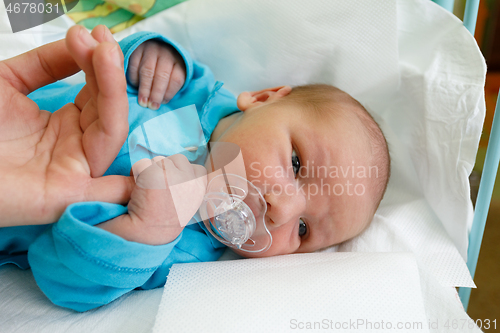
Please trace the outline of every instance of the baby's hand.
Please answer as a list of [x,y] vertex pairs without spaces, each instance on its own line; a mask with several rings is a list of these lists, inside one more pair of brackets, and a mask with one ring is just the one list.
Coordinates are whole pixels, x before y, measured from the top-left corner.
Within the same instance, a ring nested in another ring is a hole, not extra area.
[[166,244],[174,240],[180,233],[199,208],[206,192],[206,171],[203,166],[191,164],[185,156],[178,154],[167,158],[159,157],[152,159],[143,159],[134,164],[132,168],[136,182],[128,207],[128,213],[135,230],[132,241],[154,245]]
[[127,74],[130,83],[138,88],[138,102],[141,106],[156,110],[160,107],[160,104],[169,102],[184,84],[186,76],[186,71],[184,61],[178,52],[171,46],[162,42],[150,40],[141,44],[130,56]]

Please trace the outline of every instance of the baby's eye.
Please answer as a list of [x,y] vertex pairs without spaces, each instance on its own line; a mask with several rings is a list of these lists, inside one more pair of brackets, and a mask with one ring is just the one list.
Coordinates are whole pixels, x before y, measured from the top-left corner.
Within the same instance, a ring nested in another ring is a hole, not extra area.
[[299,231],[298,233],[300,237],[304,236],[307,232],[307,226],[305,222],[301,219],[299,219]]
[[299,171],[301,164],[300,166],[300,161],[297,155],[296,154],[295,150],[293,148],[292,152],[292,156],[291,160],[292,162],[292,166],[295,177],[296,178]]

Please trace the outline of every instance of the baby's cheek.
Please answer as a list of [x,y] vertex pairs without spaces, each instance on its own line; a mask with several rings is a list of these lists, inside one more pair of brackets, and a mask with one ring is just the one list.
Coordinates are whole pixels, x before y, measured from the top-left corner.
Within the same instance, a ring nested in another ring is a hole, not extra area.
[[298,249],[300,245],[300,241],[298,235],[292,234],[292,226],[283,226],[276,230],[271,231],[272,237],[272,243],[271,247],[267,252],[271,255],[265,255],[268,256],[281,255],[295,253]]

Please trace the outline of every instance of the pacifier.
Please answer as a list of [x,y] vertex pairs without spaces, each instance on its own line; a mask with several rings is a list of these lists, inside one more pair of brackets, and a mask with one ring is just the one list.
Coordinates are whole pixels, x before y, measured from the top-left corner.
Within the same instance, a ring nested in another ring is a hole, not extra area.
[[269,249],[272,243],[272,237],[265,223],[265,215],[267,211],[267,204],[259,189],[243,177],[233,174],[227,174],[223,173],[214,177],[208,184],[206,193],[202,204],[199,211],[204,224],[209,232],[219,241],[229,247],[246,252],[253,253],[263,252]]

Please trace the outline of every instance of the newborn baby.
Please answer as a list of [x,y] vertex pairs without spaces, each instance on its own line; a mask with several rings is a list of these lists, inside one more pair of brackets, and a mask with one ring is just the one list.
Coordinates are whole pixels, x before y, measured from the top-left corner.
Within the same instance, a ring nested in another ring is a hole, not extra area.
[[[389,171],[389,156],[386,142],[380,128],[362,105],[346,93],[332,86],[320,84],[292,88],[288,86],[264,89],[257,92],[244,92],[237,97],[238,111],[224,118],[216,125],[209,142],[229,142],[237,144],[240,148],[245,162],[246,178],[260,190],[267,204],[266,224],[272,236],[272,245],[268,251],[251,254],[236,250],[240,255],[255,257],[315,251],[347,240],[361,233],[369,224],[383,196],[387,183]],[[139,104],[155,110],[160,106],[152,95],[156,87],[147,90],[142,87],[144,80],[149,87],[150,80],[140,78],[141,65],[146,63],[138,57],[150,57],[154,59],[169,58],[173,50],[153,41],[142,44],[147,52],[133,52],[129,63],[137,64],[128,68],[128,74],[139,87]],[[144,243],[159,244],[167,243],[178,237],[182,229],[171,226],[162,240],[151,240],[140,239]],[[115,230],[108,223],[105,228],[127,239],[123,230],[124,220],[132,221],[134,216],[125,215],[117,218]],[[144,202],[142,211],[158,212],[158,207]],[[201,201],[191,199],[192,205],[190,219]],[[161,62],[157,62],[155,76],[161,76]],[[163,88],[158,96],[163,97],[165,93]],[[134,240],[135,230],[128,238]],[[186,225],[186,220],[179,225]]]
[[[229,142],[239,146],[243,157],[247,179],[260,190],[267,205],[265,220],[272,237],[272,245],[267,251],[246,256],[269,256],[301,252],[310,252],[343,242],[361,233],[369,224],[383,196],[389,177],[390,163],[387,145],[381,130],[363,106],[346,93],[332,86],[320,84],[295,87],[283,86],[242,93],[236,99],[216,81],[207,67],[195,61],[176,43],[154,33],[138,33],[120,42],[124,54],[129,88],[129,136],[107,170],[101,167],[107,164],[97,158],[89,163],[92,176],[129,174],[131,170],[128,141],[132,140],[133,130],[157,116],[195,103],[205,139],[211,142]],[[55,304],[83,311],[108,303],[135,288],[149,289],[164,285],[170,267],[174,263],[217,260],[225,248],[200,223],[186,224],[200,206],[204,190],[186,194],[186,212],[176,212],[166,190],[158,190],[146,185],[148,166],[135,166],[136,183],[127,207],[103,202],[83,202],[69,205],[58,221],[43,228],[19,227],[0,229],[0,250],[7,249],[17,255],[28,252],[28,260],[38,285]],[[157,165],[168,177],[186,181],[203,177],[204,167],[191,163],[184,155],[175,155],[165,158],[156,158],[148,163]],[[47,110],[56,109],[61,105],[49,105],[62,96],[61,104],[72,98],[70,92],[77,92],[81,87],[53,87],[36,92],[31,96],[40,106],[48,100]],[[80,47],[75,53],[88,54],[96,41],[84,30],[75,33],[76,27],[67,36],[69,47]],[[91,124],[82,122],[83,116],[79,121],[83,131]],[[23,268],[22,261],[6,258],[14,263]],[[74,41],[78,38],[92,41],[78,44]],[[55,88],[62,89],[59,94],[49,95]],[[85,149],[101,149],[98,143]],[[74,103],[83,98],[81,92]]]

